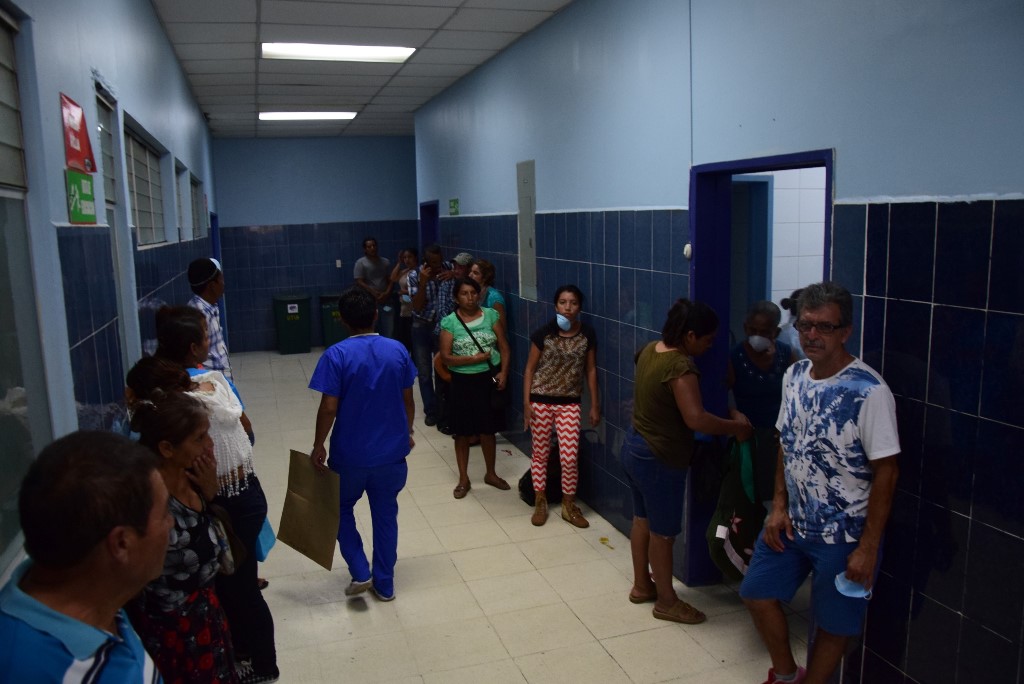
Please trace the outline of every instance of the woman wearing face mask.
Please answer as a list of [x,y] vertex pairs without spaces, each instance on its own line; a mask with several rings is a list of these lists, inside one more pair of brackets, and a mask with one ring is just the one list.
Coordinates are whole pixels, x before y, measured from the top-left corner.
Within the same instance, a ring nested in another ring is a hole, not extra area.
[[524,373],[524,429],[530,429],[532,436],[531,475],[536,496],[535,508],[531,519],[532,525],[541,526],[547,521],[546,479],[552,429],[556,432],[562,475],[562,519],[577,527],[585,528],[590,526],[575,502],[578,477],[578,451],[581,421],[581,400],[585,378],[591,401],[588,421],[595,427],[601,420],[596,363],[596,334],[591,326],[578,319],[584,299],[583,293],[574,285],[564,285],[556,291],[554,298],[556,317],[531,335],[531,346]]
[[755,500],[770,501],[773,496],[778,443],[775,428],[782,397],[782,383],[786,369],[797,360],[790,345],[778,339],[781,310],[771,301],[758,301],[750,307],[744,322],[745,340],[731,350],[727,372],[727,385],[731,389],[736,408],[749,418],[755,430],[756,446],[753,453]]
[[675,537],[681,532],[687,471],[695,448],[695,432],[716,435],[734,435],[741,439],[749,438],[751,427],[745,416],[733,409],[730,419],[724,419],[707,412],[703,407],[699,383],[699,372],[693,359],[710,349],[718,327],[718,316],[705,304],[680,298],[670,310],[659,341],[650,343],[637,354],[634,387],[634,406],[631,425],[621,448],[620,459],[632,492],[634,511],[630,539],[635,581],[628,600],[636,604],[654,602],[653,616],[658,619],[690,624],[704,622],[705,614],[678,598],[672,583],[672,554]]

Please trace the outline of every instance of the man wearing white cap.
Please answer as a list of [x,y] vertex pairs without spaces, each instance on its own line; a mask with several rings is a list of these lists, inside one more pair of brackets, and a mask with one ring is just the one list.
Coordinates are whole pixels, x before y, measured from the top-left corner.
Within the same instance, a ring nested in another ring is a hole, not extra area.
[[200,311],[206,320],[209,340],[209,356],[202,364],[206,370],[217,370],[224,374],[227,379],[233,381],[226,343],[220,323],[220,313],[217,303],[223,295],[225,290],[224,276],[219,260],[205,257],[191,261],[187,272],[189,284],[194,294],[188,305]]

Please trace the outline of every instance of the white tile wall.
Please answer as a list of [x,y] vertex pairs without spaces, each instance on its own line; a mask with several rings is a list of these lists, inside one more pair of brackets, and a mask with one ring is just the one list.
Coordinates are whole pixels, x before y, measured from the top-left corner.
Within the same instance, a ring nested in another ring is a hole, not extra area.
[[771,298],[777,304],[795,289],[822,279],[824,256],[825,169],[818,168],[771,172],[774,177]]

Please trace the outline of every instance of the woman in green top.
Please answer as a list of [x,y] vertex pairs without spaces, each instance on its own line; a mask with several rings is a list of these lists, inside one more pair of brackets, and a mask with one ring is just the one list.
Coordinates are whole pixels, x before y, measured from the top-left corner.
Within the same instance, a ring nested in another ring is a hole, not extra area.
[[650,343],[637,354],[632,425],[621,448],[620,459],[633,494],[634,514],[630,538],[635,582],[628,598],[634,603],[654,602],[653,614],[655,618],[690,624],[701,623],[707,618],[702,612],[678,598],[672,584],[672,551],[675,538],[681,531],[686,474],[694,448],[694,433],[735,435],[742,440],[749,438],[752,429],[748,420],[740,412],[732,411],[730,419],[723,419],[704,411],[699,386],[699,373],[692,359],[710,349],[718,327],[718,316],[705,304],[680,298],[670,310],[659,341]]
[[[454,284],[456,310],[440,321],[440,360],[451,372],[452,377],[449,390],[450,426],[454,434],[459,480],[453,492],[455,499],[463,499],[471,488],[468,473],[470,439],[478,434],[486,466],[485,484],[507,491],[511,486],[495,472],[496,450],[495,433],[504,429],[504,411],[491,408],[490,396],[496,383],[500,390],[506,386],[510,352],[503,324],[496,310],[480,306],[480,283],[464,277]],[[499,370],[492,378],[491,367]]]

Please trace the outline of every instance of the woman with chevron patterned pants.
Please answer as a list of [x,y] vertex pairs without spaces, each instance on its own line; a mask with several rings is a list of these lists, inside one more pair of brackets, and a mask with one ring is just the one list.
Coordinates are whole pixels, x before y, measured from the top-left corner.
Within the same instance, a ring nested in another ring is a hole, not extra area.
[[575,501],[578,478],[578,450],[580,437],[582,392],[585,377],[591,400],[589,418],[591,425],[596,426],[601,421],[596,362],[596,334],[591,326],[578,320],[585,297],[576,285],[564,285],[556,290],[554,300],[556,317],[532,334],[530,351],[524,372],[524,429],[530,429],[532,436],[531,475],[536,496],[535,508],[531,518],[532,525],[540,526],[546,522],[548,514],[546,491],[547,466],[553,429],[557,437],[562,474],[562,519],[577,527],[584,528],[590,526]]

